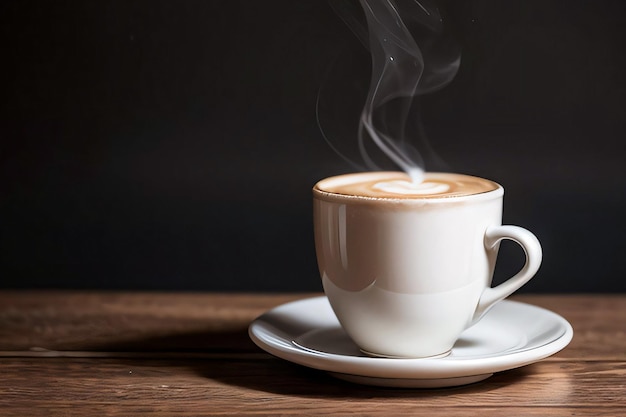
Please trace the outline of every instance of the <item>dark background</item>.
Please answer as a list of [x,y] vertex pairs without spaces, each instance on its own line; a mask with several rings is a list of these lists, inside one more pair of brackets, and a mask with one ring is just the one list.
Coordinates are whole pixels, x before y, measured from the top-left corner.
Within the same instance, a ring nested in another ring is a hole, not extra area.
[[[5,288],[73,288],[267,291],[320,290],[313,247],[310,188],[318,179],[353,169],[325,144],[315,118],[315,100],[331,69],[359,68],[348,82],[368,79],[366,53],[326,1],[288,0],[244,1],[20,1],[0,3],[2,108],[0,124],[0,285]],[[622,292],[626,290],[626,180],[624,134],[626,115],[626,2],[619,0],[582,1],[462,0],[443,3],[463,53],[460,71],[450,86],[421,100],[423,125],[433,147],[451,170],[495,179],[506,187],[504,222],[532,229],[544,246],[544,262],[538,276],[523,289],[538,292]],[[522,256],[513,244],[504,244],[497,273],[498,281],[518,268]]]

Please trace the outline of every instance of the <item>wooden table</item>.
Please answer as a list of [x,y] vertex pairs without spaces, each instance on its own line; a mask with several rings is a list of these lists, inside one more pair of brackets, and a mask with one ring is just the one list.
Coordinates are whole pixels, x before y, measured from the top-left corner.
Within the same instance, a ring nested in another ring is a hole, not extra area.
[[335,379],[323,372],[295,365],[264,353],[249,340],[246,328],[254,318],[273,306],[317,294],[263,295],[188,293],[46,292],[2,291],[0,295],[0,416],[71,415],[99,416],[106,415],[211,415],[224,414],[247,415],[370,415],[485,416],[490,415],[523,416],[573,415],[626,416],[626,296],[579,296],[525,295],[512,298],[551,309],[567,318],[574,327],[575,335],[570,345],[555,356],[525,367],[497,374],[483,382],[463,387],[432,390],[389,389],[355,385]]

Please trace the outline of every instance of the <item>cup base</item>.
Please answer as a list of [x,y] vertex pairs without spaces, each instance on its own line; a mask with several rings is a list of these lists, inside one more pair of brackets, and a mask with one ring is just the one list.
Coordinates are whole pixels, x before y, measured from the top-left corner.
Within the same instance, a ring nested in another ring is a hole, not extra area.
[[429,356],[403,356],[387,355],[370,352],[366,351],[367,350],[360,349],[361,352],[368,356],[377,358],[398,359],[436,359],[445,357],[451,354],[451,349],[443,353]]

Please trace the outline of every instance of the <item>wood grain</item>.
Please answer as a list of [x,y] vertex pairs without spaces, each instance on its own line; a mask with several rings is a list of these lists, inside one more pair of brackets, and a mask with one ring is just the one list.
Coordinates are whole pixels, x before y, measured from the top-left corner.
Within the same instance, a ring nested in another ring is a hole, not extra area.
[[335,379],[326,374],[271,357],[254,346],[247,337],[247,325],[258,315],[276,305],[317,294],[255,295],[251,294],[46,292],[0,291],[0,416],[149,415],[370,415],[555,416],[559,415],[626,416],[626,296],[582,295],[523,295],[515,299],[548,308],[566,317],[576,330],[572,344],[553,357],[522,368],[496,374],[483,382],[463,387],[435,390],[387,389],[352,384]]
[[228,351],[249,352],[258,350],[247,336],[247,328],[251,321],[269,308],[290,301],[309,296],[305,294],[287,295],[213,294],[183,293],[30,292],[26,295],[17,291],[0,292],[0,351],[93,351],[116,352],[124,351],[157,352],[209,352]]
[[66,359],[35,359],[5,358],[0,361],[3,377],[0,383],[0,411],[10,409],[17,415],[28,415],[29,410],[119,411],[133,414],[142,411],[164,415],[174,412],[185,415],[232,413],[237,414],[253,413],[273,415],[288,414],[372,414],[376,411],[413,412],[417,406],[422,410],[463,409],[462,415],[478,415],[481,411],[503,407],[515,406],[519,410],[579,410],[592,410],[598,415],[617,415],[626,409],[623,396],[626,365],[621,362],[565,362],[545,361],[523,368],[498,374],[484,382],[464,387],[436,390],[399,390],[360,386],[337,380],[323,373],[292,365],[269,356],[258,360],[226,360]]
[[[60,292],[38,292],[0,291],[0,351],[8,352],[85,351],[116,352],[259,352],[247,336],[247,327],[252,320],[268,309],[283,303],[320,294],[253,295],[249,294]],[[544,307],[564,316],[573,326],[575,332],[574,341],[557,357],[592,358],[626,360],[626,296],[595,295],[576,296],[523,295],[512,299]]]

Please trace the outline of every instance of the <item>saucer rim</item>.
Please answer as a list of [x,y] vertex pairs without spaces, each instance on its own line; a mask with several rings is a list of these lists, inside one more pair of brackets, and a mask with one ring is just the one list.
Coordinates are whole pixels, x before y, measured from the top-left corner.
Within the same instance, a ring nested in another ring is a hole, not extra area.
[[[293,344],[293,340],[302,335],[290,335],[289,340],[280,338],[288,343],[284,346],[272,342],[263,337],[263,331],[271,333],[264,324],[271,325],[266,318],[280,310],[291,310],[307,303],[317,303],[328,302],[325,295],[292,301],[272,308],[255,319],[248,328],[249,336],[258,347],[275,356],[293,363],[335,374],[344,374],[373,379],[402,379],[419,381],[428,380],[442,380],[491,374],[524,366],[546,358],[564,349],[573,338],[573,329],[570,323],[560,315],[544,308],[518,301],[503,300],[496,305],[535,310],[562,326],[564,330],[558,336],[551,338],[547,336],[546,342],[528,349],[527,344],[521,348],[499,355],[495,354],[491,356],[452,360],[448,357],[423,359],[397,359],[344,355],[306,350]],[[493,309],[486,315],[493,314]]]

